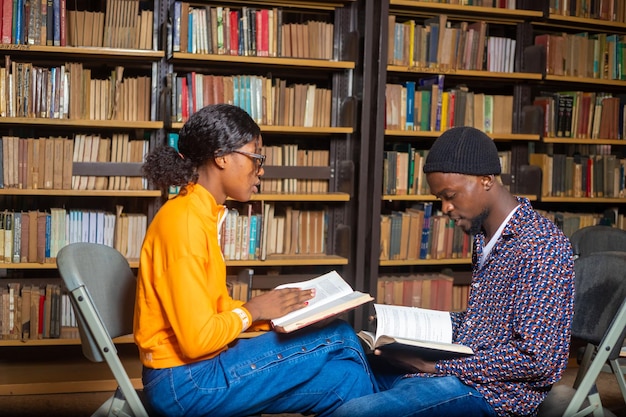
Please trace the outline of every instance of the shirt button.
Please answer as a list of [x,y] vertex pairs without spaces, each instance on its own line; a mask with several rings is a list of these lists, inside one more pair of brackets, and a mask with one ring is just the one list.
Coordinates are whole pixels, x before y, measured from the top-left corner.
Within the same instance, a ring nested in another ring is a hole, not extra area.
[[256,364],[251,364],[251,369],[253,369],[253,370],[257,368]]
[[277,357],[278,359],[282,359],[283,357],[283,355],[282,354],[278,354]]
[[475,282],[476,283],[474,283],[471,285],[475,288],[477,288],[481,285],[480,284]]
[[472,326],[472,320],[468,320],[464,323],[468,326]]
[[302,347],[301,350],[302,352],[306,352],[307,348],[306,350],[306,347]]
[[330,339],[326,339],[326,343],[329,344],[331,343],[331,340]]

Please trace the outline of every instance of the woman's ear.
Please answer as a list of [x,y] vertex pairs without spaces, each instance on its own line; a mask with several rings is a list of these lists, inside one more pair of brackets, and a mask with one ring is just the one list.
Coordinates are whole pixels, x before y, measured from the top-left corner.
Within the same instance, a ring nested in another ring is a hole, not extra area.
[[219,168],[224,169],[227,163],[225,154],[221,156],[218,156],[214,158],[215,163]]

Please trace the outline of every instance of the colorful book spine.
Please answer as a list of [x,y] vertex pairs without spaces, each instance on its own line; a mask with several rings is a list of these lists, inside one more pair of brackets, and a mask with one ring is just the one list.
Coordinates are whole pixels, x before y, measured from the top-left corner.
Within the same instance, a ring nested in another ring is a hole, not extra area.
[[406,120],[404,130],[415,130],[415,88],[416,84],[415,81],[408,81],[405,83],[406,91]]
[[422,232],[422,238],[420,246],[420,259],[427,259],[429,248],[430,232],[431,226],[432,208],[433,202],[426,202],[423,204],[424,214],[424,220]]
[[253,260],[258,259],[257,254],[257,250],[258,242],[257,244],[258,220],[259,220],[258,215],[254,214],[250,216],[249,223],[249,232],[248,255],[248,259]]

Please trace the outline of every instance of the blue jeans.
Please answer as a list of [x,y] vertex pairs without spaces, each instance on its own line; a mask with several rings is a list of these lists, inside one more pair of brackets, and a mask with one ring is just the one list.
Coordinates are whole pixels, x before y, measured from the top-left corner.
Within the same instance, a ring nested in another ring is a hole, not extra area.
[[464,417],[495,417],[496,413],[483,397],[474,389],[464,384],[455,376],[405,378],[399,375],[394,378],[387,374],[387,377],[379,380],[379,387],[384,391],[352,400],[342,405],[332,415],[332,417]]
[[322,328],[311,327],[288,334],[268,333],[252,339],[238,339],[225,351],[211,359],[172,368],[160,369],[144,368],[143,375],[144,392],[152,411],[167,417],[186,416],[236,417],[265,413],[312,413],[318,416],[328,416],[341,404],[352,399],[374,393],[377,388],[364,353],[352,327],[339,319]]

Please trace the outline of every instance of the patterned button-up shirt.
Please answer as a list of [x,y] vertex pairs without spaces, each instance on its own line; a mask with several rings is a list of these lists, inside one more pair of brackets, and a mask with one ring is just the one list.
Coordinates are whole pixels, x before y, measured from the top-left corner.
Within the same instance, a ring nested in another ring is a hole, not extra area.
[[437,362],[439,374],[454,375],[480,392],[500,416],[536,415],[537,406],[544,400],[551,385],[560,379],[568,361],[571,323],[573,312],[574,288],[574,270],[572,250],[568,239],[554,224],[534,210],[527,199],[518,198],[520,205],[507,224],[484,264],[479,267],[477,262],[486,243],[482,234],[475,236],[473,272],[467,311],[460,313],[452,313],[453,332],[454,341],[471,346],[477,354],[471,357]]

